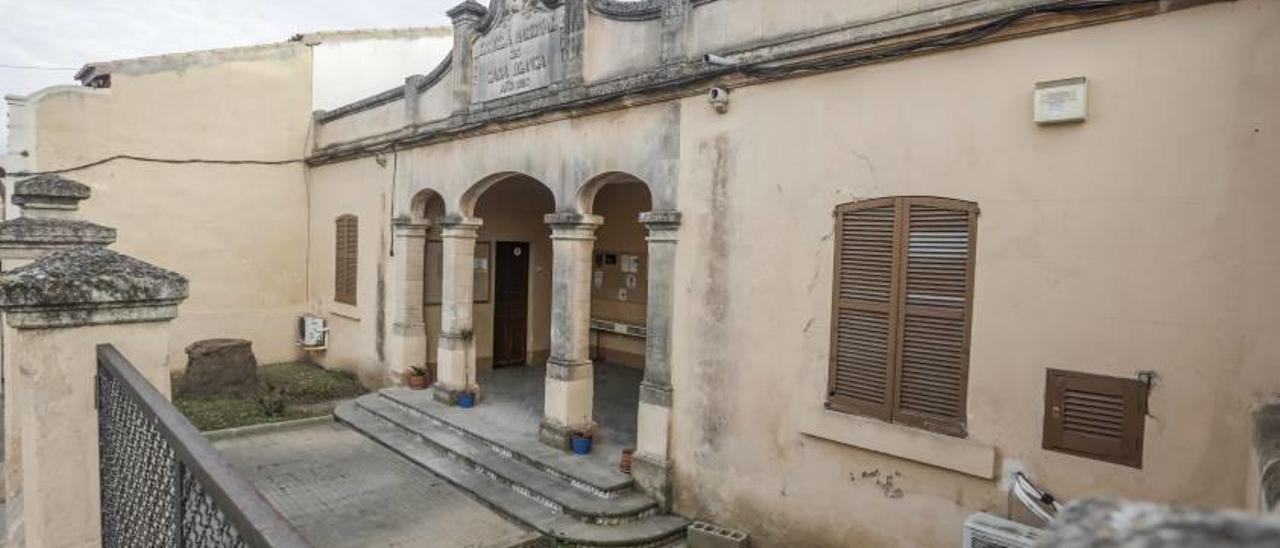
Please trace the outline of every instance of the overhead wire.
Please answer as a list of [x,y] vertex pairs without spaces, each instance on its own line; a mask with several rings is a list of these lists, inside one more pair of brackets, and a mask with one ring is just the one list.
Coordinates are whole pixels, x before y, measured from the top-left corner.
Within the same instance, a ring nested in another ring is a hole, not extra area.
[[[953,32],[941,34],[882,49],[862,50],[834,55],[811,61],[790,61],[774,59],[725,67],[719,67],[677,77],[643,90],[619,90],[577,100],[560,107],[568,109],[581,109],[619,99],[634,93],[664,91],[735,73],[766,79],[781,78],[800,74],[831,71],[880,62],[939,49],[961,47],[974,44],[992,36],[1018,22],[1039,14],[1081,13],[1126,6],[1155,3],[1161,0],[1092,0],[1079,2],[1035,6],[1019,9],[991,20]],[[122,154],[83,164],[60,169],[32,172],[16,172],[8,175],[18,177],[75,172],[119,160],[173,164],[256,165],[282,165],[306,162],[305,158],[278,160],[231,160],[154,158]],[[338,151],[339,157],[357,156],[389,151],[396,153],[397,143],[403,146],[430,137],[423,135],[414,135],[404,139]],[[451,130],[457,132],[472,130],[484,126],[486,122],[474,122]]]

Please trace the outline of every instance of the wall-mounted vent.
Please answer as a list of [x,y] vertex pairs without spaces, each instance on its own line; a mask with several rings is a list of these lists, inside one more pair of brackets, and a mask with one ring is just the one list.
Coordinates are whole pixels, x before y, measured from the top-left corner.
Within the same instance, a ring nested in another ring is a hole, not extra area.
[[1142,449],[1148,385],[1141,380],[1050,369],[1047,374],[1046,384],[1043,447],[1047,449],[1134,467],[1142,468]]
[[969,516],[966,520],[963,527],[963,548],[1032,548],[1042,533],[1042,530],[986,513],[976,513]]

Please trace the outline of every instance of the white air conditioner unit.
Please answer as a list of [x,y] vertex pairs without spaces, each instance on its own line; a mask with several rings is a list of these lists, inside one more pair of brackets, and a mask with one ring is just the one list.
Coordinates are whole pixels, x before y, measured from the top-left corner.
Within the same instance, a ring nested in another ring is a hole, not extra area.
[[1044,530],[1016,522],[990,514],[978,512],[969,516],[964,523],[963,548],[1032,548]]
[[322,350],[327,348],[327,333],[328,329],[324,318],[313,316],[302,316],[299,320],[299,346],[306,350]]

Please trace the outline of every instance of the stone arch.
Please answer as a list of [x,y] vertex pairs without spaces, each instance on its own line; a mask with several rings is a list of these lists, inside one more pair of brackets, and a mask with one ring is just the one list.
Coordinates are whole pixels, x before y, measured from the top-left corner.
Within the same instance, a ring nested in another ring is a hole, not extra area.
[[578,189],[574,205],[578,213],[584,214],[594,214],[595,197],[601,189],[609,184],[628,183],[641,183],[649,193],[651,204],[654,199],[652,186],[646,181],[629,173],[618,171],[611,171],[602,173],[590,179]]
[[516,178],[526,178],[537,183],[556,199],[556,191],[541,180],[525,173],[514,171],[506,171],[492,174],[481,179],[471,186],[460,196],[456,205],[456,212],[464,218],[474,218],[479,199],[485,192],[498,183]]
[[429,223],[436,226],[446,213],[446,206],[443,197],[437,192],[431,189],[422,189],[412,196],[410,203],[409,215],[411,222],[418,224]]

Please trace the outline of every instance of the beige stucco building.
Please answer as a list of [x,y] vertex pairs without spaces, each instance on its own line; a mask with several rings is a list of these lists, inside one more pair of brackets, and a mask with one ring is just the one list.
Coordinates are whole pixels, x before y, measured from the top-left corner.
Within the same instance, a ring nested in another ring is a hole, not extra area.
[[[18,101],[10,151],[26,150],[24,171],[56,170],[116,155],[266,161],[307,158],[282,165],[168,165],[123,160],[73,174],[96,192],[83,215],[122,230],[118,248],[190,276],[190,297],[171,327],[170,352],[212,335],[251,338],[263,362],[300,357],[357,373],[370,385],[398,385],[410,366],[431,366],[439,406],[472,392],[490,406],[486,380],[537,371],[534,438],[563,450],[573,434],[594,429],[634,449],[634,482],[665,510],[747,531],[760,546],[950,546],[970,512],[1007,513],[1009,481],[1020,471],[1063,499],[1108,495],[1215,507],[1260,508],[1248,417],[1280,392],[1280,217],[1280,4],[1266,0],[1095,2],[1057,1],[506,0],[487,7],[468,0],[452,10],[452,51],[435,66],[418,59],[402,85],[343,106],[314,108],[307,44],[293,43],[151,63],[125,62],[111,72],[110,89],[57,88]],[[601,416],[621,406],[598,383],[605,372],[633,379],[623,411],[635,430],[612,431]],[[326,320],[325,348],[299,350],[296,321],[304,313]]]

